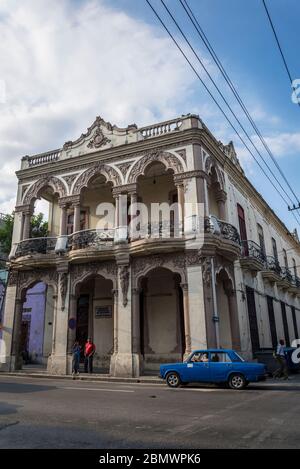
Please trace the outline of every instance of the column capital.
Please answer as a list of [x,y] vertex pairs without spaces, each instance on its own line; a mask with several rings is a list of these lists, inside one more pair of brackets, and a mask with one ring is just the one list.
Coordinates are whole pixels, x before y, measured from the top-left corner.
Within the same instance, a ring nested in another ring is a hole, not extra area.
[[112,192],[113,196],[123,194],[127,194],[131,195],[131,193],[137,193],[137,183],[129,183],[131,184],[127,184],[120,186],[115,186],[112,190]]
[[193,178],[197,178],[208,179],[208,176],[206,172],[202,170],[190,170],[192,171],[188,171],[174,175],[174,181],[175,185],[178,184],[182,183],[184,180]]
[[64,206],[65,205],[72,205],[72,206],[81,204],[80,203],[80,195],[73,195],[69,196],[61,197],[58,199],[58,203],[60,207]]
[[32,215],[34,210],[31,204],[26,204],[24,205],[20,205],[15,207],[15,212],[17,213],[21,212],[25,214],[26,215]]
[[188,292],[188,283],[180,283],[181,289],[182,287],[183,292]]

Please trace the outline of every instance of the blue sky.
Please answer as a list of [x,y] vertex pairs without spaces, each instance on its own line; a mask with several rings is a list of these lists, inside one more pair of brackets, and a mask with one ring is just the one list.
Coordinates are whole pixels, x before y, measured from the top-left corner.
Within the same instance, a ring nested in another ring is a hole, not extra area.
[[[6,102],[0,104],[0,163],[2,178],[0,190],[0,210],[7,211],[13,207],[15,195],[15,171],[19,166],[20,156],[59,147],[67,140],[77,138],[98,115],[121,126],[134,122],[141,126],[189,112],[198,113],[209,128],[225,143],[233,139],[247,175],[275,211],[292,230],[296,225],[295,220],[235,136],[220,113],[168,38],[144,0],[52,0],[51,10],[46,0],[3,0],[0,5],[0,52],[2,59],[1,81],[6,83]],[[300,155],[300,108],[292,103],[290,86],[263,7],[262,0],[188,0],[200,23],[290,182],[299,196]],[[300,4],[297,0],[266,0],[293,76],[300,79],[299,51],[298,55]],[[242,116],[177,0],[165,0],[185,30],[220,87],[236,111]],[[178,38],[178,33],[171,23],[159,0],[151,0]],[[252,136],[251,126],[243,121]]]

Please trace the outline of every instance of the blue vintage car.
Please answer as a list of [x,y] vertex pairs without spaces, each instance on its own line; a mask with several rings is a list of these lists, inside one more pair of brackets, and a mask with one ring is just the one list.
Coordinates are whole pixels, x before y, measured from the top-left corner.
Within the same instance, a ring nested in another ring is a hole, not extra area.
[[206,350],[198,350],[191,353],[187,359],[179,363],[164,364],[160,366],[160,377],[166,380],[167,384],[171,387],[177,387],[182,384],[197,382],[218,383],[224,383],[228,384],[230,388],[238,390],[245,388],[251,382],[263,381],[266,377],[266,366],[260,363],[246,362],[235,351],[228,349],[210,349]]

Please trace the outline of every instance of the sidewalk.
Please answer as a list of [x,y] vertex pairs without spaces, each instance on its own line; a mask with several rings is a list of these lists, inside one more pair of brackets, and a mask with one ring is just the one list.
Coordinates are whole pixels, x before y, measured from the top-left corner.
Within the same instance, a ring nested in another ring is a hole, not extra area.
[[[108,374],[89,374],[81,373],[76,380],[86,381],[103,382],[128,383],[157,384],[164,384],[164,381],[157,376],[153,375],[140,376],[139,378],[131,378],[113,377]],[[23,370],[11,372],[0,372],[0,377],[24,377],[42,379],[57,379],[72,380],[72,375],[55,375],[47,373],[47,371],[35,370],[29,369],[31,370]],[[269,378],[265,381],[256,383],[250,383],[251,386],[268,389],[268,388],[272,389],[277,387],[284,388],[296,388],[300,390],[300,373],[291,375],[289,380],[277,379]]]

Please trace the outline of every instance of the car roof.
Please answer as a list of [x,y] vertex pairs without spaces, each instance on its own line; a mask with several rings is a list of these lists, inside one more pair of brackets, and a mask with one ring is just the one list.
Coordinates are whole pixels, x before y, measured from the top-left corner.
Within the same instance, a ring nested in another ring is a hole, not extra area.
[[193,351],[193,353],[195,352],[199,352],[203,353],[203,352],[220,353],[227,353],[234,352],[234,350],[230,349],[220,349],[222,348],[218,349],[217,348],[215,349],[198,349]]

